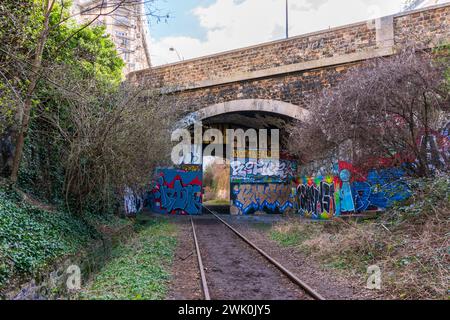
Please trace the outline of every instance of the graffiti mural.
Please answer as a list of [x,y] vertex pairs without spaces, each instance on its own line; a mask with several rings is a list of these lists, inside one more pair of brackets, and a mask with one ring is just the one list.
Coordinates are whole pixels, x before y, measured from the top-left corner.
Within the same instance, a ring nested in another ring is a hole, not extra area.
[[140,194],[132,190],[131,188],[127,187],[126,189],[125,187],[124,198],[124,209],[126,216],[133,216],[135,215],[143,209],[144,201],[143,196],[142,198],[142,193]]
[[292,160],[257,159],[236,159],[230,163],[230,172],[231,194],[232,205],[231,210],[232,214],[248,215],[263,212],[271,214],[281,214],[295,208],[295,198],[296,186],[293,182],[295,181],[297,173],[297,162]]
[[293,191],[291,185],[281,184],[232,184],[231,187],[232,206],[231,210],[233,214],[246,215],[253,214],[259,212],[263,212],[271,214],[280,214],[284,213],[288,210],[294,208],[295,198],[295,187]]
[[306,217],[310,217],[316,219],[328,219],[340,213],[340,195],[341,183],[338,179],[331,175],[330,176],[324,177],[320,176],[314,179],[310,177],[302,177],[300,183],[297,188],[297,200],[299,213]]
[[231,181],[237,183],[282,183],[294,180],[297,173],[297,164],[295,161],[285,160],[278,160],[266,159],[252,160],[238,159],[230,163],[231,171]]
[[179,169],[162,169],[158,170],[153,189],[148,194],[147,206],[154,212],[165,214],[173,214],[194,215],[201,214],[202,208],[202,175],[201,166],[199,166],[196,172],[191,165],[190,171]]
[[334,216],[359,213],[370,211],[383,211],[398,202],[406,199],[411,196],[411,191],[404,179],[406,172],[401,168],[391,168],[376,170],[371,170],[364,174],[360,169],[355,167],[349,163],[340,161],[338,165],[338,172],[325,177],[319,176],[314,178],[305,176],[301,178],[297,188],[297,200],[299,213],[305,216],[315,219],[328,219]]
[[450,139],[450,123],[449,121],[443,129],[442,132],[442,137],[445,138],[446,150],[444,151],[450,152],[450,145],[449,147]]
[[407,183],[403,180],[405,175],[405,171],[399,168],[388,168],[390,169],[372,170],[363,179],[355,180],[352,184],[352,190],[355,206],[355,211],[359,213],[366,211],[382,211],[390,207],[399,201],[405,200],[411,196],[411,191]]
[[412,194],[408,186],[403,180],[405,173],[401,168],[392,168],[380,170],[371,170],[367,174],[363,175],[355,168],[350,164],[343,162],[339,162],[339,176],[331,175],[324,177],[320,176],[315,178],[307,177],[303,177],[297,188],[297,198],[299,213],[307,217],[318,219],[328,219],[334,216],[357,213],[368,211],[382,211],[391,206],[396,202],[406,199]]
[[350,184],[351,174],[349,170],[345,169],[344,169],[340,171],[339,175],[341,182],[341,186],[339,194],[340,203],[340,207],[338,211],[338,212],[342,214],[355,212],[355,207],[353,197],[352,189]]
[[424,133],[422,134],[418,143],[421,152],[426,155],[426,158],[428,166],[431,171],[440,170],[447,168],[449,164],[450,158],[450,149],[449,130],[450,124],[447,124],[445,128],[441,132],[433,131],[428,135]]

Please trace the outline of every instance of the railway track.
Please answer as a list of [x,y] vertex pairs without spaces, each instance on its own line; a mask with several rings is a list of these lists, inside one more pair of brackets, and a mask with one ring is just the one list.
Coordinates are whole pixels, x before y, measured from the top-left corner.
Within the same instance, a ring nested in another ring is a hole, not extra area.
[[[310,297],[315,300],[324,300],[326,299],[322,296],[311,287],[286,268],[267,253],[258,247],[257,246],[229,224],[217,215],[217,213],[206,207],[203,207],[215,217],[217,221],[224,225],[236,235],[240,239],[253,249],[266,260],[275,267],[286,277]],[[197,237],[195,224],[192,218],[191,219],[192,229],[199,269],[201,277],[201,283],[203,294],[205,300],[211,300],[210,292],[207,280],[201,252]]]

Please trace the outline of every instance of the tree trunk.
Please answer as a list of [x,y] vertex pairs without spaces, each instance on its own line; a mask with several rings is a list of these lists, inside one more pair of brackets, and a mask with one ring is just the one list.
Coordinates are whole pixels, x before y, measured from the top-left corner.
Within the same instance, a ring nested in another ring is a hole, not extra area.
[[45,3],[43,28],[40,34],[34,55],[33,64],[29,80],[30,82],[28,86],[23,108],[21,124],[20,122],[16,140],[15,149],[10,178],[13,183],[17,182],[20,165],[22,158],[25,139],[28,131],[33,97],[36,87],[40,77],[40,73],[42,65],[42,59],[44,48],[48,37],[50,16],[55,0],[51,1],[47,0]]

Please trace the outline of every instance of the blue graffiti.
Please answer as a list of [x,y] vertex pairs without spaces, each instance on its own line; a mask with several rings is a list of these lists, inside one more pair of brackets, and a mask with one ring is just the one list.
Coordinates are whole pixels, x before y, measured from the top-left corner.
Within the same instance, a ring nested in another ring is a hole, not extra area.
[[237,208],[240,214],[249,215],[258,212],[264,212],[274,214],[279,213],[281,214],[294,207],[294,197],[289,186],[287,185],[266,184],[258,185],[254,184],[250,185],[243,185],[237,184],[232,187],[232,192],[231,194],[233,202],[233,206]]
[[201,192],[201,187],[197,185],[190,185],[183,187],[181,183],[178,179],[174,184],[174,188],[172,189],[167,186],[162,186],[161,190],[160,192],[156,192],[155,197],[161,197],[161,206],[169,212],[176,210],[180,210],[184,211],[188,214],[198,214],[201,209],[201,197],[197,195]]
[[373,170],[368,173],[367,180],[366,182],[352,182],[352,191],[354,195],[355,210],[358,212],[377,210],[377,211],[392,207],[396,202],[404,200],[411,196],[411,190],[403,178],[405,174],[404,170],[396,168],[391,169],[379,170],[380,171]]
[[350,183],[351,173],[347,170],[345,169],[340,172],[340,178],[343,184],[342,185],[339,196],[341,201],[340,202],[340,213],[354,212],[355,211],[355,207],[352,195],[352,189]]
[[158,172],[160,176],[157,180],[152,191],[147,194],[147,206],[153,211],[157,213],[178,213],[192,215],[200,214],[202,210],[202,181],[202,171],[189,171],[173,169],[163,169]]

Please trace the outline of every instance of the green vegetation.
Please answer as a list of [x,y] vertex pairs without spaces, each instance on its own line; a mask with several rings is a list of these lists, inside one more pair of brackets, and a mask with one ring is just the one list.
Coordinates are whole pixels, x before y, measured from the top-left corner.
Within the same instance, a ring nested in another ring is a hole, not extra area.
[[444,72],[445,84],[447,87],[447,92],[449,92],[450,90],[450,43],[446,42],[438,46],[434,49],[434,53],[436,57],[436,62],[441,64],[444,65]]
[[271,228],[269,234],[270,238],[278,243],[284,247],[293,247],[302,248],[302,244],[316,235],[323,231],[324,225],[319,222],[310,221],[308,220],[301,224],[294,223],[298,220],[295,218],[294,222],[290,221],[290,219],[288,223],[283,223],[275,225],[275,227]]
[[288,231],[286,230],[280,231],[282,230],[276,229],[278,230],[273,230],[270,235],[272,240],[276,241],[277,242],[284,247],[289,247],[296,246],[303,242],[303,239],[305,239],[304,234],[299,230],[292,230],[292,229]]
[[[51,29],[43,51],[43,60],[45,64],[42,71],[45,76],[37,84],[33,99],[33,107],[31,111],[31,120],[24,148],[24,153],[18,177],[18,186],[25,191],[44,201],[59,204],[69,200],[73,208],[75,204],[64,196],[67,186],[68,173],[66,160],[70,155],[70,146],[66,140],[65,131],[72,131],[76,129],[70,115],[73,108],[77,108],[73,97],[83,95],[85,100],[89,100],[93,109],[98,108],[94,99],[88,97],[90,93],[86,86],[95,87],[103,93],[113,93],[118,87],[123,78],[122,71],[124,63],[119,56],[113,43],[109,36],[105,34],[105,26],[91,26],[84,28],[71,19],[69,9],[71,2],[64,2],[64,8],[57,1],[51,12],[49,24]],[[26,26],[37,24],[34,29],[27,29],[32,39],[38,36],[38,32],[42,27],[39,22],[43,15],[42,8],[35,4],[33,13],[26,22]],[[25,83],[29,80],[25,78],[20,80]],[[49,119],[56,119],[56,124]],[[27,45],[34,46],[32,41]]]
[[[29,277],[40,272],[60,258],[80,251],[93,241],[130,221],[118,219],[125,187],[140,188],[149,180],[148,174],[170,153],[169,139],[163,134],[169,134],[169,122],[176,116],[169,107],[162,105],[163,95],[137,101],[142,88],[122,83],[124,64],[104,26],[98,26],[94,20],[80,26],[70,15],[71,1],[43,0],[3,0],[0,5],[0,135],[0,176],[7,181],[8,188],[0,187],[0,290],[7,288],[16,279]],[[29,201],[22,201],[21,196],[27,197]]]
[[[0,150],[10,150],[6,160],[4,153],[0,161],[0,174],[16,183],[13,173],[17,155],[12,152],[14,146],[18,149],[22,149],[18,141],[21,135],[25,136],[19,170],[17,186],[43,201],[58,204],[70,205],[72,210],[80,212],[84,210],[104,212],[106,207],[102,204],[80,209],[70,196],[74,193],[67,192],[67,182],[73,180],[67,167],[67,162],[74,147],[67,142],[67,131],[75,134],[77,129],[71,115],[78,107],[75,97],[82,99],[94,109],[100,107],[92,96],[112,94],[118,90],[123,78],[122,70],[125,64],[119,55],[109,35],[105,34],[105,27],[92,25],[86,26],[77,24],[70,12],[71,1],[26,0],[21,2],[6,0],[0,7],[0,39],[2,46],[0,53],[0,103]],[[104,109],[97,111],[104,113],[117,106],[110,104]],[[79,159],[84,166],[83,171],[89,170],[86,165],[87,159]],[[86,88],[96,88],[95,94]],[[36,65],[36,70],[29,70],[32,65]],[[23,118],[29,116],[29,123]],[[101,191],[106,194],[107,187]],[[84,195],[76,195],[79,199]],[[42,61],[34,60],[40,57]],[[82,186],[85,192],[87,188]]]
[[[170,156],[170,130],[173,117],[177,116],[168,105],[162,105],[166,98],[159,94],[144,100],[140,99],[142,87],[132,84],[122,83],[124,63],[103,26],[79,25],[69,17],[70,2],[51,1],[55,5],[50,12],[48,36],[44,37],[35,34],[44,46],[41,69],[43,76],[37,78],[27,72],[21,81],[28,84],[29,78],[37,80],[30,113],[30,123],[23,125],[18,135],[15,129],[5,134],[18,149],[23,151],[18,172],[17,186],[43,201],[63,206],[75,214],[82,215],[87,211],[102,214],[116,212],[121,206],[123,192],[126,187],[140,189],[146,185],[151,171]],[[31,16],[26,24],[37,23],[40,29],[44,28],[40,20],[46,11],[34,2],[35,16]],[[18,155],[11,154],[11,173],[3,175],[15,183],[14,170]],[[19,148],[21,135],[25,137],[23,148]],[[20,74],[18,70],[10,72]]]
[[114,228],[130,222],[111,216],[100,217],[93,215],[86,214],[84,219],[60,211],[50,212],[25,203],[17,193],[0,187],[0,290],[7,286],[12,279],[32,276],[51,264],[58,258],[81,251],[86,245],[102,236],[97,227],[101,225],[105,225]]
[[447,297],[448,284],[447,280],[448,268],[447,264],[450,236],[449,231],[450,213],[450,179],[446,174],[432,179],[415,179],[410,181],[410,186],[414,192],[411,198],[388,211],[378,219],[359,222],[336,219],[331,221],[314,223],[295,220],[278,224],[270,231],[269,236],[282,246],[290,247],[322,263],[324,268],[340,270],[343,276],[354,277],[364,286],[367,279],[367,266],[377,265],[382,269],[383,283],[383,293],[386,298],[415,299],[441,299]]
[[130,242],[119,246],[113,250],[113,258],[97,275],[91,284],[80,294],[80,298],[85,299],[108,300],[149,300],[164,299],[167,293],[167,284],[169,277],[168,267],[172,261],[176,244],[175,231],[175,226],[164,220],[152,220],[141,226],[137,237]]

